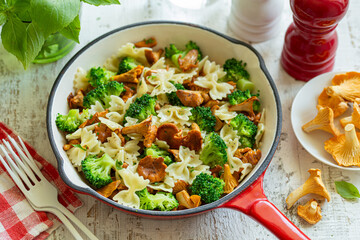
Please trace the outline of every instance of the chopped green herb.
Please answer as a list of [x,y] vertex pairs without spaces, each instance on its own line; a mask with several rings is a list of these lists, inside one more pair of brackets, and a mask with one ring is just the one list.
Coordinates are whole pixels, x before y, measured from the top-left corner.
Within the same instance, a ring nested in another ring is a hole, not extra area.
[[151,38],[147,39],[144,39],[145,43],[148,44],[152,43],[155,41]]
[[79,144],[74,144],[71,146],[79,148],[84,151],[86,151],[88,148],[85,144],[85,148],[83,147]]

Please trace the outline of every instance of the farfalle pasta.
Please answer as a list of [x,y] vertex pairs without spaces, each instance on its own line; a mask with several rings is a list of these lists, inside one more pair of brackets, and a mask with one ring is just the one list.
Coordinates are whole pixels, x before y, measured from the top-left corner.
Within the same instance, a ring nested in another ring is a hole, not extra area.
[[189,122],[189,118],[191,115],[191,108],[186,107],[182,107],[167,105],[163,106],[158,112],[158,116],[160,119],[160,123],[173,123],[177,125],[182,126],[187,125],[185,126],[189,126],[192,124]]
[[[71,93],[68,98],[70,111],[66,114],[59,114],[56,119],[57,127],[66,133],[64,148],[71,162],[83,175],[89,185],[96,190],[116,180],[121,182],[110,198],[122,205],[139,209],[164,211],[179,210],[190,207],[181,205],[176,194],[179,189],[186,191],[189,196],[193,195],[200,201],[198,205],[210,203],[225,195],[224,189],[234,189],[227,186],[228,181],[223,181],[224,167],[228,165],[235,180],[241,182],[249,174],[261,157],[260,143],[265,130],[264,111],[260,107],[259,101],[254,102],[253,111],[237,111],[237,105],[254,96],[260,99],[260,95],[251,93],[249,89],[237,89],[236,81],[251,80],[242,61],[231,58],[224,63],[213,62],[210,56],[203,56],[200,47],[190,40],[183,49],[171,44],[167,46],[157,46],[156,38],[148,38],[136,43],[127,43],[106,60],[101,67],[95,66],[87,71],[79,67],[74,78],[74,88],[76,95]],[[233,75],[240,69],[241,79]]]

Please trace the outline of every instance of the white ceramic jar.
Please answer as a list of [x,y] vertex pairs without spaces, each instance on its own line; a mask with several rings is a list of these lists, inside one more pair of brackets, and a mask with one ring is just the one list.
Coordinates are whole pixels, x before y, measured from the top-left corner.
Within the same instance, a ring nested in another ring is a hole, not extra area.
[[280,21],[282,16],[282,12],[284,4],[284,0],[232,0],[231,12],[229,17],[228,24],[230,29],[234,34],[237,38],[253,42],[260,42],[268,40],[274,37],[279,33],[280,29]]

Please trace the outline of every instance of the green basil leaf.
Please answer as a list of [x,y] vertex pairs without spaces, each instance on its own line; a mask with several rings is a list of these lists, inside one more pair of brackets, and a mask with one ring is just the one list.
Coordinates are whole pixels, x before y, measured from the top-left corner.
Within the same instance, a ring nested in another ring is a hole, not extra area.
[[27,39],[26,26],[16,15],[12,14],[10,14],[7,21],[4,25],[1,32],[1,37],[4,48],[9,52],[16,56],[18,60],[22,62],[22,63],[25,69],[26,68],[28,64],[26,60],[26,44]]
[[48,35],[59,31],[70,24],[75,18],[79,14],[80,6],[80,0],[31,0],[30,4],[31,6],[31,10],[30,14],[33,21]]
[[97,6],[102,5],[120,4],[119,0],[82,0],[83,2],[93,5]]
[[335,181],[335,183],[336,189],[339,195],[346,199],[353,199],[360,198],[360,194],[358,190],[353,184],[343,181]]
[[76,41],[78,44],[79,42],[80,24],[80,22],[79,15],[75,17],[75,18],[70,24],[60,31],[61,34],[67,38]]
[[29,13],[30,7],[30,0],[18,0],[14,3],[12,11],[23,21],[29,22],[31,21],[30,12]]
[[7,19],[7,15],[5,13],[1,12],[0,13],[0,25],[3,25],[6,21]]
[[28,63],[32,62],[34,60],[41,50],[46,38],[44,34],[36,23],[33,22],[28,25],[27,30],[27,38],[26,55],[26,59]]

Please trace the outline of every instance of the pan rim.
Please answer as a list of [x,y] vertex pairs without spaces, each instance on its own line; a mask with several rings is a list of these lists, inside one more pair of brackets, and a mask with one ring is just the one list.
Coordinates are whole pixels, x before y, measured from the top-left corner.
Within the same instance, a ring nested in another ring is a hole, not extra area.
[[[142,22],[136,23],[117,28],[102,35],[93,40],[80,49],[66,64],[59,73],[54,83],[49,95],[46,120],[48,136],[51,147],[55,155],[58,165],[59,174],[63,181],[71,188],[77,192],[84,193],[104,202],[111,206],[126,212],[143,216],[164,217],[178,217],[195,214],[208,211],[219,207],[231,199],[237,196],[256,181],[267,168],[270,163],[275,152],[280,139],[282,120],[282,113],[280,99],[276,86],[265,65],[265,63],[259,52],[249,44],[239,40],[235,39],[217,31],[204,26],[191,23],[176,21],[146,21]],[[64,164],[58,148],[57,149],[51,127],[51,111],[54,101],[54,96],[58,86],[63,76],[67,70],[80,55],[94,44],[111,35],[124,30],[146,25],[155,25],[157,24],[169,24],[186,26],[204,30],[219,36],[235,44],[242,45],[251,50],[257,57],[259,61],[260,68],[265,75],[272,89],[275,98],[277,113],[277,124],[275,132],[275,138],[269,152],[260,166],[252,176],[239,188],[227,195],[212,203],[206,204],[196,208],[189,209],[178,211],[172,211],[166,212],[137,209],[123,205],[112,200],[104,197],[91,188],[87,188],[81,187],[72,183],[65,173],[63,166]]]

